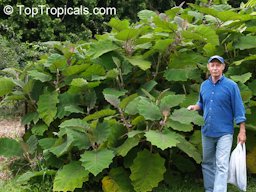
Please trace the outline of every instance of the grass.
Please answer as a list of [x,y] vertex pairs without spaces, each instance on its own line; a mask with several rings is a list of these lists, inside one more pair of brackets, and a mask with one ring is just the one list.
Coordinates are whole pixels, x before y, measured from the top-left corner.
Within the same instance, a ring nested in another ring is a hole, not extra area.
[[[52,187],[50,183],[46,180],[46,182],[44,183],[38,183],[38,185],[32,185],[28,184],[24,185],[17,183],[15,178],[12,179],[4,182],[0,180],[0,192],[7,192],[5,191],[12,192],[43,192],[50,191],[49,189]],[[187,179],[174,182],[172,186],[167,187],[166,185],[161,185],[153,190],[153,192],[204,192],[203,186],[203,182],[201,180],[196,182],[192,178],[187,180]],[[248,180],[247,192],[255,192],[256,190],[256,177],[249,177]],[[240,192],[238,188],[230,184],[228,184],[228,192]]]
[[[173,183],[173,185],[168,187],[164,185],[161,185],[155,189],[154,190],[153,192],[204,192],[203,183],[203,181],[198,182],[192,181],[195,179],[189,179],[191,180],[186,180]],[[249,178],[248,176],[247,188],[247,192],[256,192],[256,177],[250,176]],[[240,191],[236,186],[229,184],[228,185],[228,192],[240,192]]]

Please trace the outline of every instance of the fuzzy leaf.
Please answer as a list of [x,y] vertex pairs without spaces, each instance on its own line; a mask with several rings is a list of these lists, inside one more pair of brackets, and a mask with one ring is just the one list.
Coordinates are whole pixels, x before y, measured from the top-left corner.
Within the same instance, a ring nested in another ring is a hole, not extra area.
[[147,139],[147,141],[150,141],[152,145],[154,145],[163,150],[176,146],[179,142],[175,133],[168,130],[165,130],[162,132],[151,130],[147,132],[146,131],[145,135]]
[[8,94],[12,92],[12,88],[13,89],[15,85],[13,81],[11,79],[4,77],[2,78],[0,78],[0,97]]
[[256,37],[254,36],[242,36],[235,45],[235,48],[237,48],[241,50],[249,49],[254,48],[256,48]]
[[13,139],[7,138],[0,138],[0,156],[10,157],[17,156],[21,156],[23,152],[21,146],[19,142]]
[[54,170],[44,170],[46,169],[39,171],[28,171],[18,177],[17,182],[20,183],[25,183],[27,182],[34,177],[41,176],[50,175],[52,176],[56,174],[56,171]]
[[121,91],[111,88],[107,88],[103,90],[103,94],[106,100],[111,104],[116,107],[118,107],[118,106],[120,102],[119,97],[125,95],[125,93],[128,91],[124,90],[121,90]]
[[141,99],[141,97],[137,97],[135,98],[127,104],[126,109],[125,107],[125,112],[131,115],[134,115],[140,112],[138,110],[138,105]]
[[166,170],[164,165],[165,161],[158,153],[154,154],[153,154],[146,150],[142,150],[144,151],[138,152],[137,156],[134,160],[132,166],[130,167],[131,173],[130,178],[134,187],[135,191],[140,192],[152,191],[153,188],[158,186],[158,183],[163,180],[164,177],[163,177]]
[[130,102],[136,98],[137,96],[138,98],[138,94],[136,93],[137,94],[133,94],[129,96],[124,98],[120,103],[119,106],[121,109],[125,109],[129,102]]
[[157,15],[156,12],[149,10],[143,10],[138,12],[138,16],[140,20],[145,20],[150,19],[155,16]]
[[60,157],[68,152],[72,148],[73,138],[68,137],[67,139],[63,141],[63,139],[61,138],[57,140],[57,144],[56,144],[48,150],[57,156],[58,157]]
[[92,80],[90,79],[94,76],[103,76],[105,75],[105,71],[104,67],[98,64],[96,64],[89,66],[86,70],[86,71],[81,74],[81,76],[87,79]]
[[134,191],[129,177],[128,174],[123,168],[120,167],[118,168],[111,169],[109,175],[104,177],[102,180],[102,187],[104,192],[119,192],[123,191],[128,192],[132,192]]
[[51,75],[41,72],[40,72],[36,70],[30,70],[32,71],[28,71],[28,73],[33,79],[38,80],[42,82],[46,82],[51,80],[52,79]]
[[249,73],[246,73],[242,75],[234,75],[229,77],[236,82],[246,83],[244,82],[246,82],[251,78],[252,74],[253,73],[247,72]]
[[69,76],[77,74],[82,72],[86,70],[89,66],[89,64],[81,64],[83,65],[78,65],[68,66],[62,73],[63,75],[68,77]]
[[61,191],[65,192],[69,191],[73,191],[77,188],[82,188],[84,182],[88,181],[89,177],[89,173],[80,165],[80,162],[74,161],[72,161],[72,162],[66,165],[64,165],[62,169],[58,170],[58,171],[55,177],[53,185],[53,191]]
[[137,37],[140,33],[140,29],[138,27],[137,29],[131,28],[127,28],[129,29],[125,29],[121,31],[115,35],[115,38],[119,40],[126,41],[130,39],[133,39]]
[[116,18],[111,18],[110,22],[108,24],[109,26],[118,31],[120,31],[128,28],[130,24],[129,21],[130,20],[120,20]]
[[82,162],[82,166],[91,173],[95,176],[100,173],[103,169],[108,168],[114,156],[114,152],[106,149],[101,149],[103,150],[93,151],[87,151],[82,154],[81,157],[80,161]]
[[193,125],[191,124],[183,124],[179,122],[171,120],[167,121],[166,127],[169,127],[173,129],[174,130],[186,132],[189,132],[193,130]]
[[66,120],[59,125],[60,128],[72,128],[78,130],[82,132],[85,132],[89,127],[89,125],[85,120],[73,118],[72,119]]
[[62,55],[55,53],[49,56],[47,61],[44,65],[49,68],[51,72],[56,73],[58,69],[59,70],[62,71],[66,68],[67,64],[66,58]]
[[133,56],[135,57],[127,58],[126,58],[133,66],[137,66],[141,69],[145,71],[146,70],[150,68],[151,66],[151,62],[146,60],[141,57],[137,56]]
[[131,138],[127,138],[123,144],[117,148],[116,147],[116,152],[117,154],[122,156],[122,157],[126,156],[129,151],[134,147],[137,146],[140,140],[139,137],[133,137]]
[[188,70],[180,69],[169,69],[165,71],[164,77],[169,81],[187,81],[188,77],[188,72],[189,72]]
[[180,108],[182,109],[175,110],[170,117],[173,121],[177,121],[183,124],[190,124],[192,122],[198,125],[203,125],[204,122],[202,117],[195,111],[188,111],[188,110],[184,108]]
[[41,95],[40,94],[39,100],[37,104],[38,104],[38,108],[37,110],[39,114],[39,117],[42,118],[45,123],[49,126],[50,124],[54,119],[57,113],[57,106],[56,108],[58,101],[59,103],[58,97],[58,93],[56,92],[47,92]]
[[107,39],[108,40],[101,40],[95,43],[91,44],[90,52],[89,54],[93,55],[92,58],[93,59],[97,58],[104,54],[115,50],[119,48],[116,44],[114,44],[111,40]]
[[145,119],[150,120],[157,120],[161,119],[162,116],[159,108],[158,107],[158,106],[144,98],[143,98],[139,101],[138,106],[139,113],[143,116],[144,116]]
[[160,105],[160,109],[161,111],[166,110],[170,110],[170,108],[171,108],[178,105],[184,101],[185,99],[185,95],[168,95],[164,97],[161,100]]
[[48,131],[48,126],[46,124],[42,123],[34,125],[31,129],[31,131],[34,135],[43,136],[44,133],[47,129]]

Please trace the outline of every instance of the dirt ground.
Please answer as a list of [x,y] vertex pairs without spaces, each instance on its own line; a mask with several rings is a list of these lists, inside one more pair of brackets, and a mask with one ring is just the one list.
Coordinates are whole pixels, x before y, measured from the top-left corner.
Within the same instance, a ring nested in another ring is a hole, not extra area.
[[[20,119],[16,119],[0,120],[0,137],[4,137],[15,138],[21,137],[24,133],[25,130],[23,125],[21,125],[21,123]],[[9,172],[8,168],[6,168],[8,165],[8,160],[5,158],[0,156],[0,180],[5,180],[11,177],[11,173]]]

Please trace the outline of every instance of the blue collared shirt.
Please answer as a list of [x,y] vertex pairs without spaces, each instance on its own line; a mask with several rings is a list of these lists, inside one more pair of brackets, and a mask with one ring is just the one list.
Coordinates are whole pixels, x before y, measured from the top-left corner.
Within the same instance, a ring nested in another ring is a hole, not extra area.
[[233,81],[223,76],[214,84],[210,77],[201,84],[200,91],[199,99],[197,103],[200,107],[203,112],[204,122],[204,126],[203,124],[202,131],[203,135],[211,137],[218,137],[222,136],[226,134],[233,134],[234,130],[234,123],[239,124],[246,121],[245,112],[243,103],[238,85]]

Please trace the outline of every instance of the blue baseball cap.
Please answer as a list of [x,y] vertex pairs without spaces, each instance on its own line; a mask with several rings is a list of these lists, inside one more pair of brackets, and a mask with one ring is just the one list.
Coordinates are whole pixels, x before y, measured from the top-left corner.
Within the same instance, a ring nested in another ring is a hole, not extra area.
[[215,56],[210,57],[208,61],[209,64],[212,60],[217,59],[219,61],[221,61],[219,62],[224,64],[224,60],[223,57],[217,55],[213,55]]

